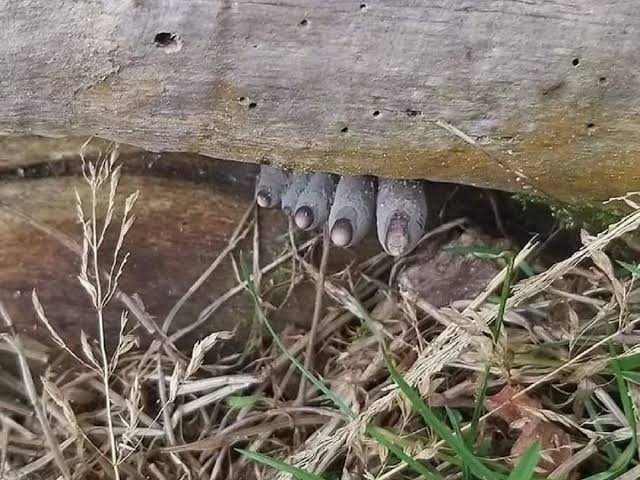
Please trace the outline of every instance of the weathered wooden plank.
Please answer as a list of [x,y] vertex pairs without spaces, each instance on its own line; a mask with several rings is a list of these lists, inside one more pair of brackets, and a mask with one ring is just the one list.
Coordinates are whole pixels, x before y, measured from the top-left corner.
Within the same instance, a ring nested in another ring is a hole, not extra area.
[[[72,161],[78,164],[79,160],[78,156],[83,146],[87,141],[89,137],[67,137],[55,138],[30,135],[24,136],[0,135],[0,173],[6,173],[43,164],[52,164],[57,162]],[[105,149],[109,142],[94,139],[85,146],[85,155],[94,156]],[[120,155],[127,155],[135,153],[141,154],[140,149],[126,145],[119,145]]]
[[635,3],[624,0],[569,0],[563,1],[465,0],[255,1],[97,1],[59,2],[18,0],[0,3],[0,131],[51,135],[94,134],[156,151],[193,151],[220,158],[254,162],[265,161],[314,169],[436,179],[512,189],[535,186],[559,198],[602,198],[640,187],[639,61],[640,11]]

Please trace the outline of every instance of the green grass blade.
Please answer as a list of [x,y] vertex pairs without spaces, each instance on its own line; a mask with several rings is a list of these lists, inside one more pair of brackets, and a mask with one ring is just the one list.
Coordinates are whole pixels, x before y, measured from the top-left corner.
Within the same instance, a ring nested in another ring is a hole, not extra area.
[[592,475],[588,477],[584,478],[584,480],[609,480],[615,478],[616,475],[617,477],[617,473],[609,471],[605,471],[607,472],[602,472]]
[[[488,382],[490,371],[490,365],[487,365],[483,373],[482,382],[480,388],[476,397],[476,401],[472,418],[467,436],[470,445],[475,445],[477,439],[477,435],[479,420],[483,411],[488,386]],[[509,297],[513,275],[514,260],[512,256],[508,262],[500,298],[499,307],[493,331],[494,339],[494,346],[500,335],[506,309],[507,301]]]
[[421,463],[404,452],[402,448],[390,438],[387,432],[382,428],[374,426],[368,426],[366,431],[368,435],[390,451],[395,456],[402,461],[407,464],[407,466],[428,480],[445,480],[438,472],[431,470]]
[[[609,360],[609,366],[614,359],[616,360],[620,370],[625,371],[635,371],[640,370],[640,353],[635,353],[635,354],[616,356]],[[610,365],[609,369],[613,375],[614,374],[613,370]]]
[[497,342],[501,331],[505,313],[507,301],[511,290],[511,283],[513,275],[514,259],[512,256],[508,262],[501,293],[499,307],[494,326],[494,342]]
[[634,442],[630,442],[622,453],[610,467],[607,471],[598,473],[585,478],[582,480],[610,480],[615,478],[626,471],[627,466],[632,460],[636,450]]
[[420,414],[427,425],[459,455],[464,464],[468,465],[474,475],[484,480],[493,480],[504,477],[493,471],[483,464],[481,460],[472,453],[465,443],[463,439],[453,433],[433,412],[424,402],[417,392],[409,386],[390,360],[386,352],[383,352],[386,365],[392,378],[397,385],[410,402],[415,410]]
[[636,447],[634,442],[630,442],[622,453],[611,466],[610,470],[618,474],[626,471],[627,467],[631,462],[636,453]]
[[617,260],[616,262],[629,272],[634,275],[640,277],[640,267],[629,263]]
[[534,475],[535,469],[539,461],[540,455],[540,443],[537,441],[530,446],[520,458],[517,464],[509,476],[507,480],[531,480]]
[[460,412],[445,405],[445,411],[452,427],[456,434],[460,436],[461,434],[460,427],[460,423],[462,419]]
[[640,384],[640,372],[634,371],[622,371],[622,374],[625,379],[631,382],[635,383]]
[[475,445],[477,438],[477,436],[479,421],[483,411],[486,398],[486,394],[488,387],[488,382],[490,371],[490,367],[488,364],[483,372],[482,380],[476,399],[472,418],[467,436],[470,445]]
[[283,473],[286,473],[291,475],[298,480],[326,480],[325,478],[294,466],[280,460],[275,459],[267,455],[252,451],[236,448],[236,451],[252,461],[265,465],[275,469]]
[[240,409],[254,406],[262,399],[256,395],[232,395],[225,398],[225,403],[229,409]]
[[520,270],[528,277],[531,277],[535,275],[535,271],[534,271],[532,266],[527,262],[526,261],[522,261],[519,265]]
[[[491,246],[483,245],[472,245],[468,246],[457,246],[445,247],[444,250],[452,255],[467,256],[472,256],[479,259],[494,260],[504,258],[513,258],[513,252],[506,250],[501,250]],[[533,276],[535,273],[531,265],[527,261],[522,261],[518,266],[527,277]]]
[[355,418],[355,414],[347,404],[310,371],[293,355],[289,351],[273,328],[263,311],[252,277],[249,273],[245,263],[241,261],[240,266],[247,285],[247,290],[250,294],[256,306],[256,310],[260,319],[267,329],[278,347],[304,376],[320,391],[345,415],[351,418]]
[[[596,420],[599,416],[594,402],[591,398],[587,398],[585,402],[585,409],[586,409],[590,419],[594,421],[594,428],[598,433],[603,434],[604,430]],[[612,463],[621,455],[621,451],[618,449],[613,441],[607,442],[603,445],[603,449],[610,463]]]
[[473,256],[480,259],[498,259],[506,256],[510,253],[491,246],[483,245],[470,245],[468,246],[457,246],[445,247],[443,250],[453,255],[466,256]]
[[[460,426],[461,416],[459,412],[450,408],[445,406],[446,411],[449,421],[458,437],[465,439],[465,441],[469,446],[469,443],[463,435]],[[464,480],[472,480],[471,472],[468,465],[463,463],[462,468],[462,474]],[[469,449],[475,452],[473,446]],[[475,435],[470,438],[475,438]]]
[[632,440],[635,445],[637,445],[637,427],[633,403],[631,397],[628,387],[619,363],[613,343],[609,341],[609,347],[611,358],[610,367],[613,371],[624,412],[626,418],[632,431]]

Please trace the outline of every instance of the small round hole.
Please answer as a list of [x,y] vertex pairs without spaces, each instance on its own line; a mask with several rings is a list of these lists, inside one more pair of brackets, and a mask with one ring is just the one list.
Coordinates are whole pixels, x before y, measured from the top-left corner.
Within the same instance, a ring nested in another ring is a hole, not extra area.
[[154,42],[158,47],[165,47],[169,45],[174,42],[175,42],[175,35],[171,33],[167,32],[161,32],[155,35]]
[[255,109],[257,107],[257,103],[256,102],[252,102],[248,104],[248,108],[251,109]]
[[572,61],[572,65],[574,66],[578,66],[580,62],[579,58],[574,58]]
[[586,124],[586,128],[589,129],[591,129],[595,127],[595,123],[590,122]]
[[302,19],[304,20],[300,21],[299,25],[305,27],[303,26],[307,26],[309,22],[308,21],[307,19]]
[[238,97],[238,102],[241,103],[246,103],[247,99],[245,98],[247,97],[242,96]]
[[167,53],[171,53],[179,51],[182,47],[182,42],[179,36],[173,33],[167,32],[160,32],[155,35],[154,39],[154,43],[157,48],[161,48]]
[[599,81],[600,84],[604,84],[607,83],[607,77],[603,76],[601,77],[600,77],[598,81]]
[[344,127],[340,129],[341,133],[347,133],[349,130],[347,126]]
[[367,7],[367,5],[363,3],[361,3],[359,8],[361,9],[359,10],[365,10]]
[[380,111],[379,110],[375,110],[374,112],[373,110],[373,115],[374,117],[378,117],[380,115]]

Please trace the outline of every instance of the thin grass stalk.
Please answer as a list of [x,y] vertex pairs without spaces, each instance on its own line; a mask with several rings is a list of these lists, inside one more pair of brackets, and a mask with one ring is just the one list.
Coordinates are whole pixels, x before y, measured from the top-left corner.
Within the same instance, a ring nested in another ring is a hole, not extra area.
[[55,436],[51,429],[43,410],[40,401],[27,360],[22,349],[22,342],[19,335],[16,331],[12,320],[3,303],[0,301],[0,314],[12,335],[5,335],[4,337],[13,347],[18,357],[19,365],[23,378],[27,393],[43,432],[46,442],[50,449],[53,459],[65,480],[71,480],[71,474],[63,456],[62,452]]
[[109,433],[110,450],[111,460],[116,480],[119,480],[120,476],[118,466],[118,455],[112,415],[111,400],[109,394],[110,389],[109,384],[109,361],[106,348],[106,331],[104,323],[102,288],[102,283],[100,279],[100,270],[98,261],[97,214],[97,179],[93,175],[91,184],[91,211],[92,209],[91,228],[92,241],[91,248],[91,253],[93,264],[96,297],[94,301],[94,305],[97,313],[99,334],[99,344],[102,367],[101,378],[104,387],[106,415]]
[[[323,301],[325,289],[325,278],[330,249],[330,239],[328,227],[326,225],[323,230],[322,252],[318,275],[316,279],[316,287],[312,322],[308,337],[305,354],[304,367],[308,370],[312,370],[314,365],[313,357],[318,328],[323,310]],[[299,405],[305,404],[304,403],[307,386],[306,379],[303,375],[300,380],[299,388],[297,398],[294,404]]]

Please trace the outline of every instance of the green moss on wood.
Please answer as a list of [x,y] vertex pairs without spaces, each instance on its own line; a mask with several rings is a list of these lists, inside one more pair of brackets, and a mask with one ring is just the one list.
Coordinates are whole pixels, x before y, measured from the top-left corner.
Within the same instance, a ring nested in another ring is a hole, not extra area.
[[540,196],[524,193],[515,193],[512,197],[519,202],[525,211],[529,208],[543,206],[549,208],[553,215],[557,220],[562,228],[573,230],[584,228],[591,233],[596,233],[605,229],[610,225],[617,222],[624,216],[623,212],[616,208],[602,204],[584,201],[570,202],[563,202]]

